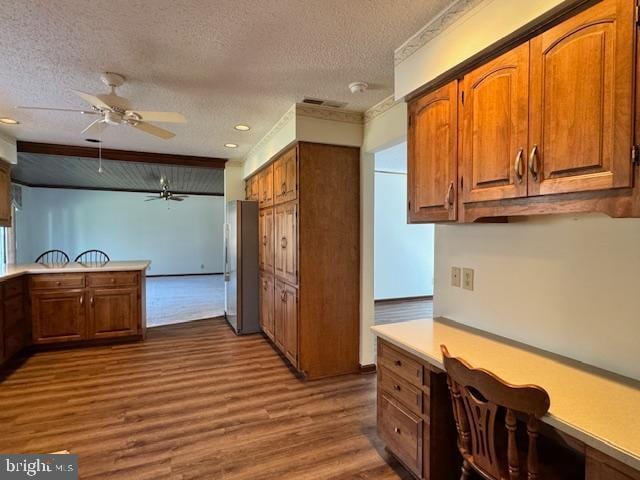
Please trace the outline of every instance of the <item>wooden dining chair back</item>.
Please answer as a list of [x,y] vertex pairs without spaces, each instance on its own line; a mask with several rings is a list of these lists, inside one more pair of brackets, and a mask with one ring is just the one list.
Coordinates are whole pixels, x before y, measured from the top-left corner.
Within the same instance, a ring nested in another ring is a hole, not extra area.
[[[462,359],[451,357],[446,347],[442,344],[441,348],[453,407],[454,418],[458,434],[458,447],[463,458],[463,463],[461,480],[469,479],[473,469],[487,479],[494,480],[532,480],[541,479],[537,447],[538,421],[549,409],[550,401],[548,393],[540,387],[533,385],[518,386],[509,384],[487,370],[473,368]],[[526,432],[528,439],[526,453],[519,455],[524,449],[519,446],[517,413],[526,418]]]
[[39,263],[45,265],[64,265],[69,263],[69,258],[67,254],[63,251],[57,249],[53,249],[45,252],[40,255],[35,261],[35,263]]
[[109,256],[104,252],[100,250],[92,249],[83,252],[76,257],[74,261],[84,264],[93,264],[103,265],[109,262],[110,260]]

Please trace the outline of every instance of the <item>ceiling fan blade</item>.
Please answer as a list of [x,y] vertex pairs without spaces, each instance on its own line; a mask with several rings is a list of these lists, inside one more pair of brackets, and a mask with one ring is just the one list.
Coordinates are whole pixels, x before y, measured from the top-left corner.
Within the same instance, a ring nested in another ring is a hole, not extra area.
[[156,126],[152,124],[143,122],[140,122],[131,126],[135,128],[147,133],[166,140],[173,138],[175,135],[174,133]]
[[93,122],[88,126],[81,132],[83,134],[87,133],[92,134],[99,135],[106,129],[107,125],[102,118]]
[[166,112],[144,111],[127,111],[126,114],[136,115],[140,117],[142,121],[148,122],[181,123],[186,123],[187,121],[186,117],[180,113],[174,112]]
[[82,98],[84,100],[91,105],[99,108],[111,111],[112,110],[110,106],[104,102],[98,97],[91,94],[76,90],[72,89],[71,91]]
[[172,195],[171,199],[172,198],[176,198],[185,199],[190,197],[187,195]]
[[72,109],[56,108],[42,107],[20,106],[16,106],[17,109],[32,110],[52,111],[73,112],[79,113],[87,115],[96,115],[98,112],[84,110]]
[[182,202],[184,199],[179,197],[173,196],[172,196],[167,199],[169,200]]
[[146,202],[155,200],[159,200],[162,198],[160,197],[149,197],[144,201]]

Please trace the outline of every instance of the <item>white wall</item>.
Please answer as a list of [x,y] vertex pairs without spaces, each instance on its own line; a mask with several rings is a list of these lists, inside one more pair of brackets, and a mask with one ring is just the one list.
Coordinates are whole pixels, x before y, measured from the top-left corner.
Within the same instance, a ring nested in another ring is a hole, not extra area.
[[218,273],[223,271],[222,261],[224,201],[223,197],[193,196],[183,202],[144,201],[148,194],[142,193],[110,192],[23,187],[23,209],[16,215],[17,231],[17,263],[30,263],[45,250],[56,248],[66,251],[72,259],[80,252],[94,248],[104,250],[114,260],[148,259],[152,261],[150,275],[197,273]]
[[434,225],[407,225],[407,206],[406,141],[395,146],[375,154],[375,203],[374,226],[374,294],[376,300],[432,295],[433,291],[434,240]]
[[[613,219],[597,214],[573,216],[553,216],[533,218],[511,224],[443,226],[436,226],[435,314],[517,340],[640,380],[640,296],[638,292],[638,277],[640,273],[640,219]],[[450,266],[475,268],[474,291],[450,287]]]
[[[640,379],[638,340],[640,336],[640,297],[637,286],[640,269],[640,219],[614,219],[597,215],[579,215],[521,219],[509,224],[436,226],[434,313],[635,378]],[[561,0],[542,0],[534,2],[515,2],[511,0],[486,0],[395,68],[396,97],[401,97],[558,4]],[[451,266],[475,268],[475,291],[471,292],[449,286]]]

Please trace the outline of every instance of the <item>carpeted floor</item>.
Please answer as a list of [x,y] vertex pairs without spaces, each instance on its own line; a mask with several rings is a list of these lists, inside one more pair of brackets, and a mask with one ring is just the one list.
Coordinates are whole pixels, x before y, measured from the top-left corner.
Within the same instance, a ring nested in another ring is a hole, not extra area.
[[151,327],[185,322],[216,317],[224,315],[224,283],[222,275],[194,275],[192,276],[160,277],[153,277],[147,278],[147,326]]

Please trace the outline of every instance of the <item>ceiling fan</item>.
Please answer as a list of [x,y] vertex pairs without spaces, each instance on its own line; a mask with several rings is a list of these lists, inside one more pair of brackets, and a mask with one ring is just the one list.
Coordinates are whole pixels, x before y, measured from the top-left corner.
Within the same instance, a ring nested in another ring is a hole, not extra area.
[[124,84],[125,79],[122,75],[107,72],[101,75],[101,81],[111,89],[110,93],[94,95],[76,90],[70,90],[87,102],[92,107],[88,110],[81,110],[57,108],[17,106],[22,109],[73,112],[77,112],[86,115],[96,115],[100,117],[84,129],[81,133],[100,135],[108,125],[115,126],[125,124],[144,132],[166,140],[175,137],[174,133],[159,127],[148,122],[181,123],[186,123],[186,119],[182,114],[174,112],[164,112],[132,110],[128,99],[116,95],[116,88]]
[[158,195],[148,196],[145,201],[159,200],[163,200],[167,201],[171,200],[180,202],[190,197],[186,195],[177,195],[173,194],[170,190],[169,183],[164,177],[161,177],[160,182],[161,186],[161,190]]

